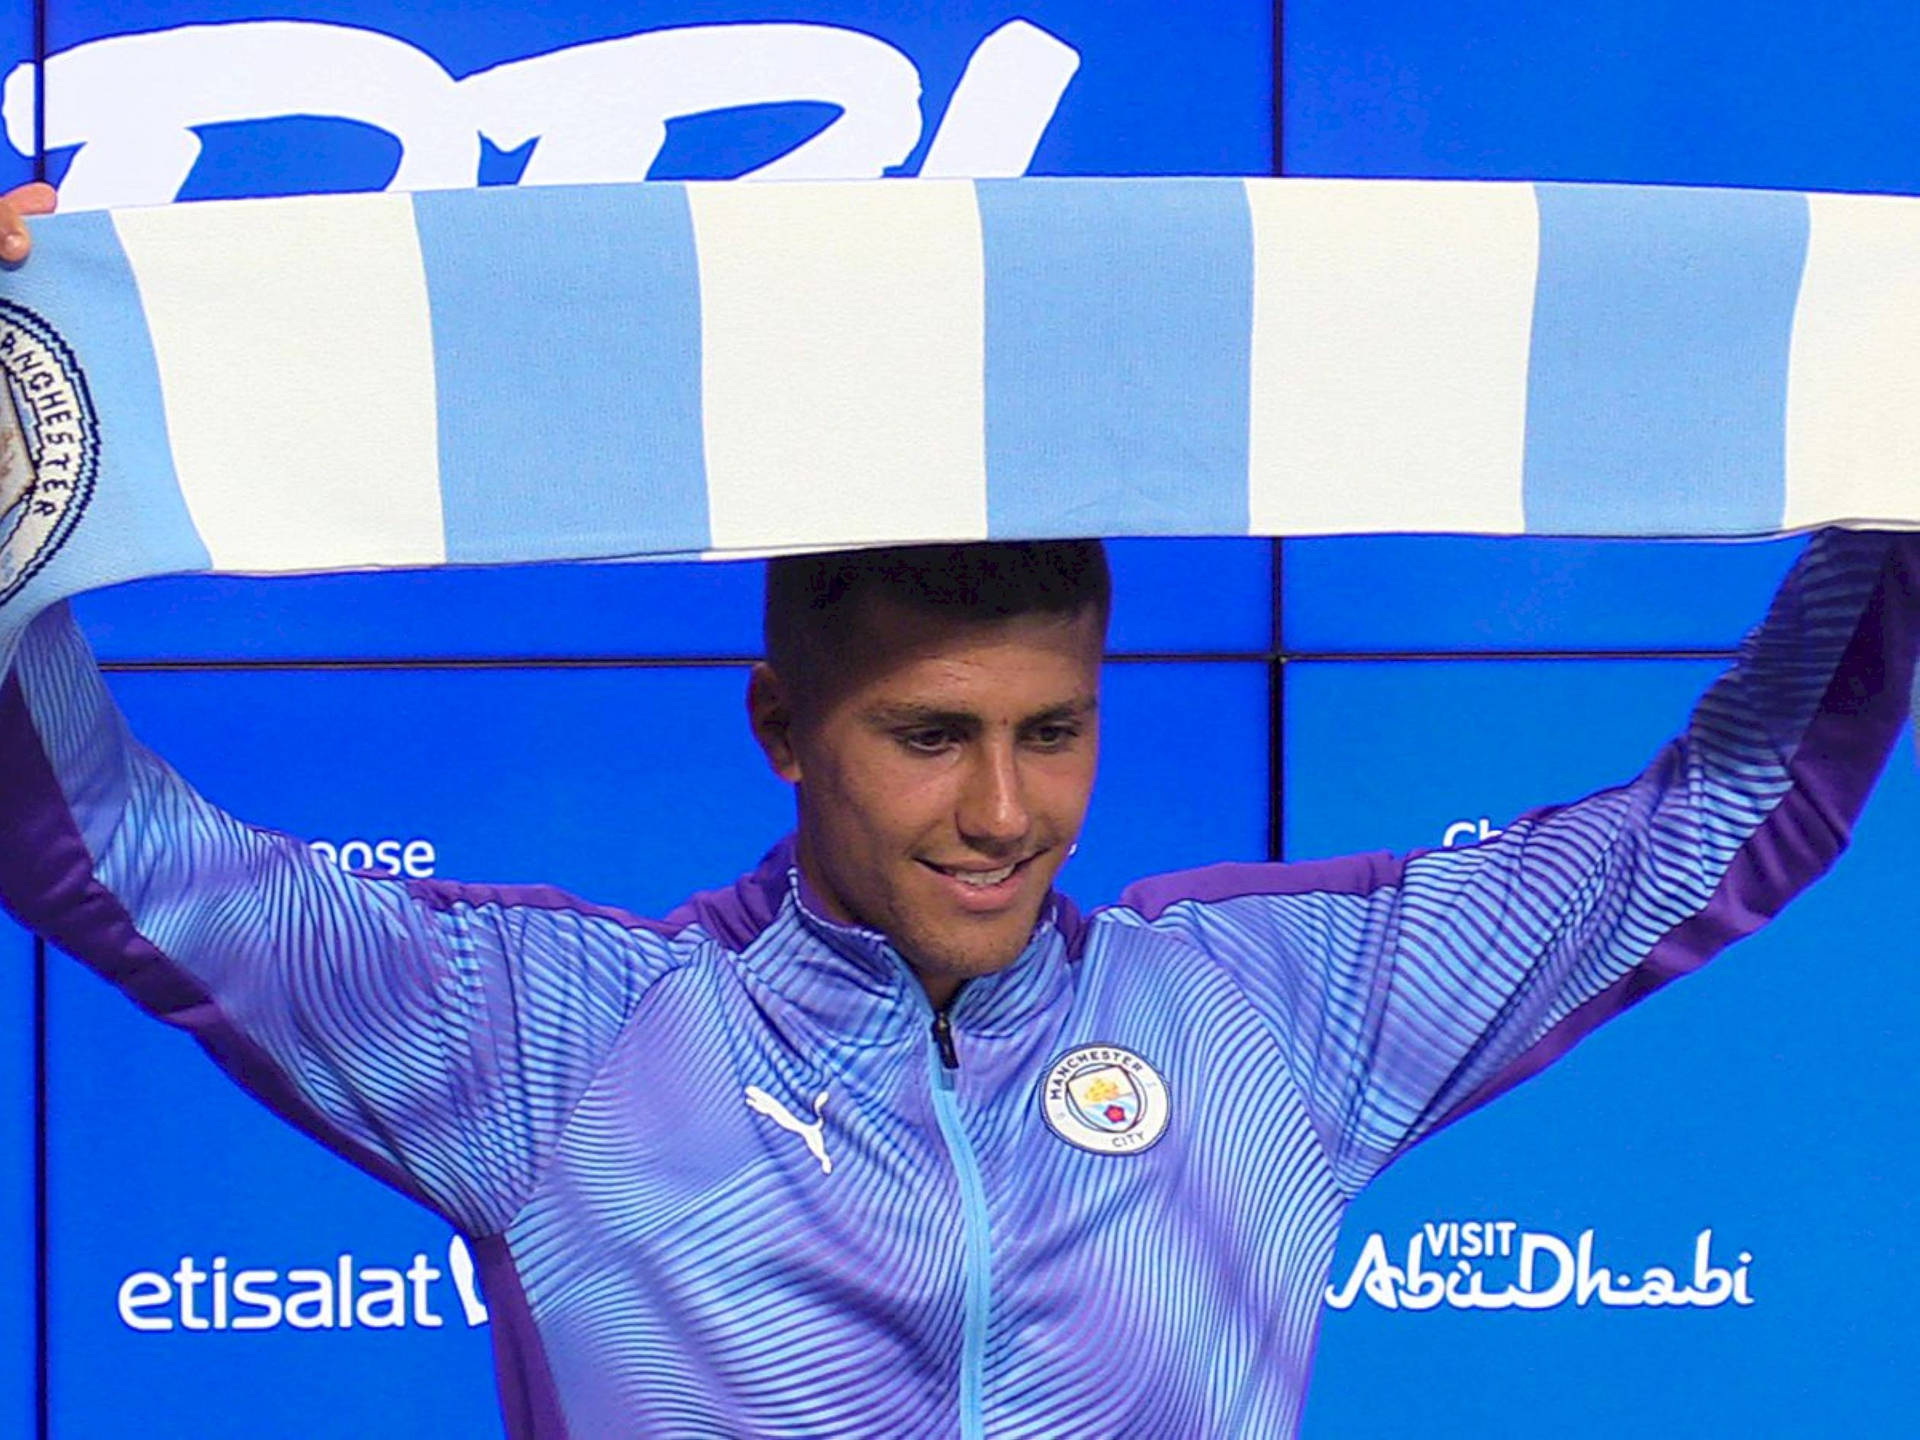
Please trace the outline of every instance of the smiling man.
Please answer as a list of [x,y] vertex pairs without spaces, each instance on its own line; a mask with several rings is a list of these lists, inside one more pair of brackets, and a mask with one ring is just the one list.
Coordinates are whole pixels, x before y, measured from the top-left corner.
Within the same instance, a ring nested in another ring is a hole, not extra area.
[[769,567],[766,659],[749,682],[748,717],[774,769],[794,786],[798,827],[751,874],[650,920],[551,890],[341,873],[299,841],[225,815],[131,737],[65,611],[38,618],[0,682],[0,898],[15,915],[182,1029],[277,1112],[470,1236],[491,1311],[503,1413],[515,1436],[1288,1436],[1298,1426],[1338,1224],[1355,1194],[1407,1147],[1551,1060],[1596,1024],[1759,926],[1834,859],[1903,722],[1920,626],[1920,538],[1830,533],[1815,539],[1741,657],[1639,777],[1584,801],[1522,817],[1479,847],[1290,865],[1232,864],[1145,880],[1087,916],[1051,886],[1084,820],[1094,780],[1108,577],[1097,541],[921,547],[778,560]]
[[769,567],[765,662],[754,669],[748,702],[754,731],[778,774],[796,787],[799,815],[797,859],[831,919],[858,922],[889,936],[912,964],[936,1007],[945,1008],[964,981],[1008,966],[1027,944],[1051,885],[1084,820],[1097,766],[1099,677],[1110,598],[1105,556],[1096,544],[1038,547],[949,547],[917,553],[887,552],[856,564],[840,556],[781,559]]

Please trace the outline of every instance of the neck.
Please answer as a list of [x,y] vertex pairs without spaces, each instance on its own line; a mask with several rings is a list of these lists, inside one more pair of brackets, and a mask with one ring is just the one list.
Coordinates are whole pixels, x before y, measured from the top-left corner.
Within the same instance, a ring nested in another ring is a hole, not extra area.
[[[850,913],[823,879],[804,830],[796,838],[796,859],[812,901],[825,918],[843,925],[858,925],[870,929],[879,929]],[[902,949],[895,940],[895,946],[925,992],[934,1010],[939,1013],[951,1006],[966,981],[964,977],[930,973]],[[890,934],[886,937],[891,941],[895,938]]]
[[916,966],[913,971],[926,992],[933,1009],[938,1013],[950,1008],[964,984],[963,980],[946,977],[929,977]]

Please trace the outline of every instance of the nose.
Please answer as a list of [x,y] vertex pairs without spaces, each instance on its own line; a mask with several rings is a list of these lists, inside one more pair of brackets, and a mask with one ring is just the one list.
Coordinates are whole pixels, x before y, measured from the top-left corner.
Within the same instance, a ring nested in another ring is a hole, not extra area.
[[1031,824],[1018,759],[1012,742],[987,741],[973,754],[959,799],[956,822],[963,840],[989,852],[1006,852],[1016,849],[1028,834]]

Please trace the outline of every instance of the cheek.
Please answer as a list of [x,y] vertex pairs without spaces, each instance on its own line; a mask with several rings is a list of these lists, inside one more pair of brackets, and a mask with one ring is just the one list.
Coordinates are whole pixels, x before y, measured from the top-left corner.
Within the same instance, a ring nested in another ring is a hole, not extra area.
[[1097,753],[1091,750],[1066,757],[1042,770],[1034,777],[1035,795],[1048,816],[1061,825],[1077,829],[1089,805],[1097,767]]
[[897,844],[916,845],[931,833],[951,828],[955,802],[955,786],[940,766],[910,762],[873,771],[861,800],[869,828]]
[[865,753],[841,755],[808,770],[806,790],[821,828],[846,834],[854,830],[871,839],[893,842],[918,838],[952,811],[954,784],[947,767],[880,749]]

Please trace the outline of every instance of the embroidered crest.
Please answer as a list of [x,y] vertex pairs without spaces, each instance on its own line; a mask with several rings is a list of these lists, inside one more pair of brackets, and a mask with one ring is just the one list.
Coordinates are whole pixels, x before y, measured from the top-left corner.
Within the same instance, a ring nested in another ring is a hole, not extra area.
[[17,303],[0,299],[0,605],[4,605],[49,561],[69,536],[92,496],[98,456],[98,427],[84,377],[69,347],[42,317]]
[[1068,1052],[1051,1064],[1041,1082],[1040,1101],[1043,1115],[1054,1133],[1071,1145],[1099,1154],[1129,1154],[1148,1148],[1163,1135],[1169,1116],[1168,1092],[1164,1080],[1148,1062],[1130,1050],[1110,1045],[1089,1045]]

